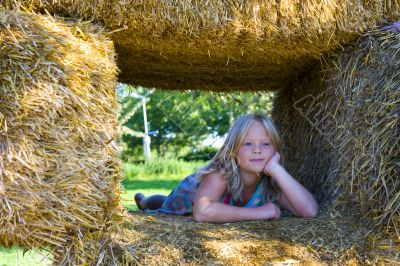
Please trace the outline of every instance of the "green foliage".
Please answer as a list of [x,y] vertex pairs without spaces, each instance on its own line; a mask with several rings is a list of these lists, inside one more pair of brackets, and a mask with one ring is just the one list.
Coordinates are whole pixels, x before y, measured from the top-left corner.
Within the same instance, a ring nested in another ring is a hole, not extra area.
[[144,162],[142,164],[124,163],[122,168],[123,174],[124,179],[133,179],[137,177],[158,177],[176,175],[183,173],[188,173],[195,172],[199,166],[204,165],[206,162],[188,162],[174,158],[159,158]]
[[122,139],[125,144],[123,159],[141,156],[143,149],[143,139],[139,135],[144,132],[143,117],[143,108],[140,108],[142,99],[122,96],[134,92],[135,95],[144,95],[148,93],[146,103],[148,126],[150,131],[158,131],[158,134],[151,136],[151,147],[155,148],[159,157],[163,157],[170,152],[175,156],[180,156],[185,148],[195,151],[197,147],[202,146],[202,142],[209,136],[218,137],[224,136],[232,122],[239,116],[246,113],[258,113],[269,114],[272,104],[273,92],[248,92],[222,93],[195,91],[175,92],[171,91],[155,90],[150,93],[145,88],[134,88],[127,86],[120,86],[119,90],[121,105],[119,118],[123,126],[125,134]]
[[207,161],[211,160],[218,151],[218,148],[209,146],[207,147],[203,147],[199,149],[193,149],[191,152],[187,153],[181,157],[178,157],[181,159],[185,161]]

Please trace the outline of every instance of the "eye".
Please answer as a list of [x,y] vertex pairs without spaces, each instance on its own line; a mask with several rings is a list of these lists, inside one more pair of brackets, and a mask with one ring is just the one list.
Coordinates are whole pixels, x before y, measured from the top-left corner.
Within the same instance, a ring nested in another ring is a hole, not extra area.
[[249,142],[246,142],[242,144],[245,146],[251,146],[253,144]]
[[268,146],[270,144],[268,143],[263,143],[263,145]]

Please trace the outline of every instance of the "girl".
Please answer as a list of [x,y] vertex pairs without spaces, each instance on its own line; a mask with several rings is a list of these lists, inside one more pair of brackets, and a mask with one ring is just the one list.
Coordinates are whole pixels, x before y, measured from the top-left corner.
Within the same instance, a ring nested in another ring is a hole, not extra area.
[[318,206],[311,193],[293,178],[280,163],[281,155],[281,139],[274,125],[266,116],[250,114],[238,118],[230,129],[222,147],[208,164],[201,168],[194,174],[188,176],[171,192],[169,196],[155,195],[146,198],[142,193],[135,194],[135,201],[140,210],[155,210],[162,213],[183,215],[193,213],[193,219],[198,222],[206,222],[221,223],[248,220],[278,220],[280,216],[280,209],[274,202],[285,208],[298,217],[316,217],[318,210]]

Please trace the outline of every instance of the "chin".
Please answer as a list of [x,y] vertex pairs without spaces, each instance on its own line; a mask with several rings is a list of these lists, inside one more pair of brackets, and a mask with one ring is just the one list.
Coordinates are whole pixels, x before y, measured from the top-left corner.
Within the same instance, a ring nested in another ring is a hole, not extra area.
[[258,173],[263,172],[263,167],[259,167],[261,168],[255,169],[255,173]]
[[246,169],[244,169],[247,173],[256,174],[254,175],[261,174],[263,171],[263,167],[256,168],[250,167]]
[[254,171],[253,172],[253,173],[259,176],[262,174],[262,170],[264,169],[258,169]]

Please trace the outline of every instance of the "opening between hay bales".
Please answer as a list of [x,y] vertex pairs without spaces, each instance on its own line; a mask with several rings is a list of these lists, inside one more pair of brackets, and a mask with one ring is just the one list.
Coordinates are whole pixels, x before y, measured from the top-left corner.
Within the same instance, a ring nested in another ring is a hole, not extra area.
[[[159,215],[132,214],[132,225],[136,230],[138,239],[137,245],[141,255],[137,259],[151,263],[157,261],[182,262],[187,263],[220,261],[227,264],[258,263],[268,261],[272,263],[308,263],[312,264],[335,263],[393,263],[397,260],[399,244],[397,232],[398,224],[398,206],[397,193],[399,186],[398,171],[392,158],[397,158],[399,139],[395,132],[398,121],[396,104],[398,100],[398,56],[395,51],[398,43],[398,25],[394,24],[383,29],[377,29],[367,34],[358,42],[336,55],[333,62],[323,66],[317,65],[301,79],[293,81],[289,87],[278,91],[274,99],[273,116],[284,137],[285,147],[284,151],[288,169],[317,196],[322,207],[320,215],[316,220],[304,220],[286,216],[279,222],[264,223],[260,222],[229,224],[224,226],[194,224],[190,217],[175,217]],[[384,229],[378,233],[372,233],[371,221],[364,217],[374,218],[376,225],[381,224]],[[388,154],[388,159],[376,164],[379,154]],[[270,245],[271,249],[264,249],[263,245]]]

